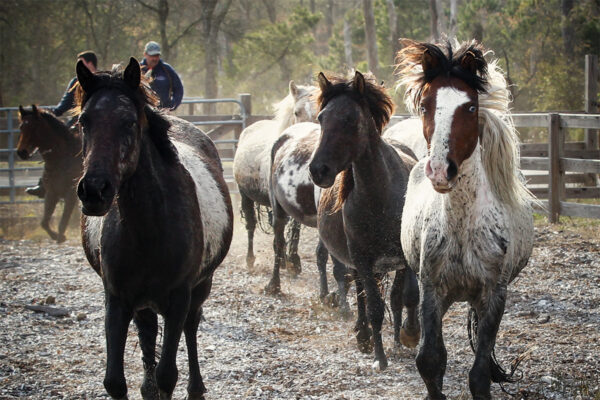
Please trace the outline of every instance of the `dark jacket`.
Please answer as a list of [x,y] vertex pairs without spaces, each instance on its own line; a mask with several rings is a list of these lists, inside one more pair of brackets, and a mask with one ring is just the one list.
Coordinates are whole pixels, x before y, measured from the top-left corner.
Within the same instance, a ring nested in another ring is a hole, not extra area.
[[[160,100],[160,107],[163,108],[176,109],[180,104],[183,97],[183,85],[178,75],[173,68],[168,64],[159,59],[159,63],[152,69],[151,73],[152,81],[150,85],[152,89],[156,92]],[[142,73],[146,74],[149,70],[145,59],[141,62]]]
[[74,77],[69,83],[65,92],[58,105],[51,110],[56,116],[60,116],[74,107],[74,91],[72,90],[73,86],[77,83],[77,77]]

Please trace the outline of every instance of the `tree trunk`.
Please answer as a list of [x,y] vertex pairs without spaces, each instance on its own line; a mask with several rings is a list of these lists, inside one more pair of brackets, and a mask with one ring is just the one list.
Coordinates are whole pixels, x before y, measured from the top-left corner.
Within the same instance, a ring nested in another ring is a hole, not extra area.
[[457,25],[458,2],[458,0],[450,0],[450,18],[448,30],[448,38],[452,40],[456,37]]
[[574,0],[561,0],[561,11],[562,13],[561,30],[564,48],[564,52],[566,56],[569,60],[574,60],[574,49],[575,45],[574,40],[574,30],[571,19],[570,14],[574,4]]
[[352,43],[350,25],[348,22],[347,18],[344,18],[343,30],[344,44],[345,61],[348,68],[353,68],[354,64],[353,62],[352,49]]
[[391,59],[392,64],[395,64],[396,55],[400,48],[399,37],[397,25],[397,15],[395,7],[394,0],[387,0],[388,15],[389,19],[390,40],[392,52]]
[[166,30],[167,21],[169,10],[168,0],[159,0],[158,9],[158,17],[160,37],[161,43],[161,57],[167,60],[170,60],[170,46],[167,35]]
[[438,21],[438,12],[436,2],[436,0],[430,0],[429,2],[430,14],[430,25],[431,37],[432,41],[436,42],[439,40]]
[[363,11],[365,23],[365,30],[367,46],[368,58],[368,66],[370,71],[377,77],[378,67],[377,45],[376,38],[375,23],[372,0],[362,0],[363,7]]

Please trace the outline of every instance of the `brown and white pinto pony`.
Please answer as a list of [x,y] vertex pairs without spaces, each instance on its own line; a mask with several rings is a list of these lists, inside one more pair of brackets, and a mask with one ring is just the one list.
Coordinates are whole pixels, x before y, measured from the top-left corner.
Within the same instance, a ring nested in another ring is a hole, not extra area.
[[[284,227],[288,216],[306,226],[317,228],[317,206],[318,200],[314,196],[320,192],[311,180],[309,170],[309,162],[318,143],[320,131],[320,125],[309,122],[305,122],[293,125],[285,130],[273,145],[271,152],[271,162],[269,180],[269,191],[273,217],[275,259],[273,273],[266,290],[270,293],[278,293],[280,289],[280,281],[279,272],[285,261],[285,248]],[[317,265],[320,277],[320,300],[327,304],[339,304],[341,314],[345,317],[350,313],[346,297],[348,289],[347,267],[332,255],[333,273],[338,286],[337,297],[335,292],[329,294],[326,271],[326,264],[329,253],[320,238],[316,250]]]
[[[202,305],[210,293],[214,271],[224,259],[231,242],[233,226],[232,206],[216,147],[205,134],[188,122],[162,114],[155,109],[156,98],[141,77],[139,62],[132,58],[124,71],[117,70],[92,74],[80,60],[77,65],[78,88],[75,96],[81,109],[79,120],[83,138],[84,173],[77,187],[83,213],[81,225],[83,245],[88,261],[102,279],[105,291],[107,360],[104,386],[112,398],[127,399],[127,388],[123,368],[124,349],[131,318],[137,326],[145,373],[141,391],[144,399],[170,399],[177,381],[176,355],[182,331],[186,339],[189,369],[188,399],[203,399],[206,391],[199,369],[196,338],[198,326],[202,316]],[[163,344],[159,362],[155,362],[157,314],[164,316]]]
[[532,195],[525,187],[519,169],[519,142],[509,111],[510,98],[504,77],[495,62],[487,63],[482,47],[474,41],[456,47],[406,41],[399,54],[400,83],[407,86],[406,101],[410,109],[421,118],[423,135],[427,143],[428,154],[411,170],[401,228],[401,242],[409,265],[418,274],[421,294],[420,309],[421,341],[416,363],[427,388],[428,399],[445,399],[442,386],[447,360],[442,331],[442,319],[451,304],[458,301],[467,301],[472,308],[468,318],[476,320],[475,360],[469,375],[469,388],[474,399],[491,399],[491,382],[511,382],[513,371],[506,373],[496,362],[494,348],[497,334],[504,311],[508,285],[527,264],[533,245]]
[[[42,178],[43,185],[46,190],[44,198],[44,213],[41,223],[42,228],[47,232],[52,239],[60,243],[66,240],[65,232],[71,215],[77,202],[76,188],[77,182],[82,172],[81,139],[78,133],[69,129],[66,125],[51,113],[32,105],[31,111],[19,106],[20,129],[20,135],[17,147],[17,155],[24,160],[28,160],[37,149],[44,160],[44,172]],[[60,199],[64,199],[63,213],[58,226],[58,231],[54,231],[50,225],[50,221],[56,206]]]
[[[394,320],[394,339],[397,344],[402,343],[410,347],[416,346],[419,336],[417,316],[418,292],[415,274],[407,267],[400,243],[400,226],[408,177],[415,160],[399,148],[395,148],[381,139],[381,131],[389,120],[394,107],[392,100],[371,74],[365,77],[358,71],[351,77],[319,75],[320,95],[319,99],[321,134],[309,168],[314,183],[325,189],[320,197],[318,212],[318,226],[320,237],[330,253],[354,271],[357,294],[358,316],[356,327],[359,348],[363,351],[371,351],[370,336],[372,335],[375,357],[374,369],[385,369],[388,363],[383,347],[381,329],[384,316],[384,303],[379,288],[379,282],[387,272],[396,271],[391,294],[391,303]],[[408,315],[401,328],[403,307],[407,307]],[[365,293],[368,318],[372,329],[370,333],[365,311]]]

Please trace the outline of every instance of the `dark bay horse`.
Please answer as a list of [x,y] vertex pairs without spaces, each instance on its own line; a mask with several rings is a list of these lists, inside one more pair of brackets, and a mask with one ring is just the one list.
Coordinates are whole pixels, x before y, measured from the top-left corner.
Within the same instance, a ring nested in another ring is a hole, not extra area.
[[[357,340],[362,351],[370,350],[370,335],[365,310],[365,294],[375,353],[375,368],[385,369],[388,365],[380,334],[384,315],[384,305],[379,288],[379,279],[389,271],[396,271],[391,294],[391,303],[394,320],[395,342],[415,347],[420,337],[417,319],[418,291],[415,275],[406,265],[400,242],[400,224],[408,175],[416,160],[382,140],[381,133],[393,110],[393,102],[382,87],[375,82],[373,75],[364,76],[358,71],[351,77],[319,75],[319,84],[322,92],[319,98],[321,133],[318,146],[310,163],[310,173],[315,184],[326,189],[321,196],[318,211],[318,227],[320,236],[330,253],[355,271],[358,301]],[[402,307],[407,307],[408,315],[401,329]]]
[[[266,291],[270,293],[278,293],[280,289],[280,283],[279,270],[285,261],[285,247],[284,228],[288,216],[304,225],[317,228],[317,202],[315,198],[315,192],[319,192],[310,178],[309,167],[309,162],[318,142],[320,131],[319,125],[311,122],[305,122],[293,125],[285,130],[274,144],[271,151],[271,162],[269,180],[269,190],[271,206],[273,211],[274,243],[275,256],[273,274]],[[345,317],[349,312],[349,308],[346,298],[348,287],[348,283],[346,278],[347,272],[345,265],[332,256],[334,276],[338,285],[337,295],[341,312]],[[329,253],[320,239],[316,251],[317,264],[320,276],[320,299],[327,304],[336,303],[329,294],[326,271],[327,258]]]
[[[268,182],[270,170],[271,150],[273,144],[285,129],[296,123],[316,120],[316,108],[312,96],[316,89],[312,86],[296,85],[293,80],[289,82],[289,94],[281,101],[275,105],[275,119],[258,121],[248,127],[241,133],[233,163],[233,173],[240,192],[242,214],[245,219],[248,239],[248,247],[246,259],[248,268],[252,268],[255,260],[253,245],[254,232],[257,224],[257,219],[255,207],[264,206],[270,207]],[[293,274],[298,274],[301,270],[301,263],[297,252],[300,230],[299,222],[292,220],[291,225],[287,261]]]
[[442,332],[442,318],[453,302],[466,301],[472,306],[469,318],[475,318],[475,360],[469,375],[469,388],[474,399],[491,399],[490,383],[511,381],[514,370],[507,374],[496,362],[494,351],[496,337],[504,311],[508,285],[526,265],[531,254],[534,237],[531,194],[526,188],[519,170],[519,140],[509,112],[510,96],[505,80],[496,62],[486,63],[482,47],[474,41],[457,47],[407,41],[398,56],[401,84],[407,85],[406,102],[412,112],[421,118],[422,133],[427,143],[428,155],[415,166],[410,175],[401,227],[401,242],[409,265],[419,276],[421,296],[420,308],[421,342],[416,360],[419,371],[426,385],[429,399],[445,399],[442,388],[447,359]]
[[[227,253],[231,242],[233,226],[232,207],[217,151],[211,140],[191,124],[180,119],[161,114],[151,106],[157,104],[153,93],[141,78],[139,63],[132,57],[126,69],[92,74],[80,61],[77,65],[77,76],[80,85],[76,94],[81,111],[79,121],[83,138],[84,173],[78,185],[78,195],[82,204],[82,232],[83,246],[89,262],[102,278],[105,288],[107,363],[104,386],[113,399],[127,398],[127,389],[123,367],[124,349],[129,325],[132,317],[138,328],[145,372],[144,382],[141,389],[144,399],[170,399],[177,381],[176,355],[182,331],[186,339],[189,368],[188,399],[203,399],[206,391],[198,365],[196,334],[202,315],[202,305],[210,293],[213,274]],[[157,313],[164,317],[164,335],[159,363],[154,363],[157,331]]]
[[[43,178],[43,184],[46,189],[46,193],[44,197],[44,213],[41,223],[42,228],[47,232],[52,239],[60,243],[66,240],[65,232],[72,212],[77,203],[76,186],[82,172],[81,138],[78,133],[71,130],[51,113],[32,105],[32,110],[26,110],[19,105],[20,129],[20,136],[17,148],[17,153],[21,159],[28,160],[37,148],[45,162]],[[59,199],[64,199],[64,207],[57,233],[50,226],[51,218]]]

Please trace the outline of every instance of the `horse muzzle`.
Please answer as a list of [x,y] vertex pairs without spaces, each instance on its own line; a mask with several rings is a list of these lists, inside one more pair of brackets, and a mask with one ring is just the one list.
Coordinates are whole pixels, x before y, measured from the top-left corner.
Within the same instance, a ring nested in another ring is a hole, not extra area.
[[312,181],[318,186],[322,188],[328,188],[332,186],[335,181],[336,176],[335,171],[326,164],[314,160],[309,164],[309,169]]
[[82,213],[89,216],[102,216],[106,214],[111,207],[114,197],[116,193],[113,184],[107,179],[100,177],[92,177],[85,175],[80,181],[77,188],[77,194],[82,204]]
[[450,192],[453,187],[458,174],[457,175],[458,169],[455,163],[449,159],[443,163],[436,160],[432,161],[430,157],[425,164],[425,174],[432,184],[434,190],[443,194]]
[[31,156],[31,154],[28,150],[24,149],[19,149],[21,150],[17,150],[17,155],[23,160],[28,160]]

